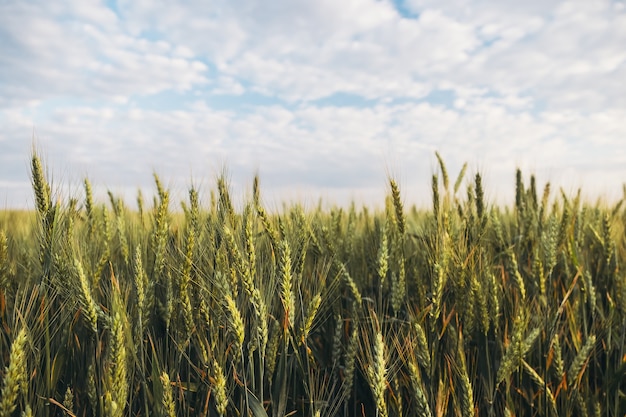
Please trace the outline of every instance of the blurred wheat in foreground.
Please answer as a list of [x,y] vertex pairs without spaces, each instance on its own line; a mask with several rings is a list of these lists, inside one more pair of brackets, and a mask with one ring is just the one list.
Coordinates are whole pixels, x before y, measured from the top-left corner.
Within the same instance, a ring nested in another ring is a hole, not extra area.
[[389,195],[381,212],[358,207],[306,210],[297,204],[272,214],[263,205],[258,177],[254,179],[252,196],[238,212],[225,177],[218,178],[209,203],[203,206],[200,191],[193,188],[178,210],[172,206],[169,192],[155,174],[155,198],[150,206],[139,193],[135,211],[110,192],[107,202],[95,202],[89,180],[84,180],[84,196],[60,201],[37,154],[31,158],[35,212],[0,212],[0,417],[9,416],[404,416],[626,416],[626,251],[626,209],[621,204],[587,203],[579,195],[553,194],[548,183],[540,191],[534,177],[527,183],[519,170],[512,184],[516,192],[514,207],[495,207],[485,201],[481,175],[466,180],[464,167],[453,183],[439,154],[439,169],[432,179],[433,203],[431,212],[408,207],[394,178],[389,180]]

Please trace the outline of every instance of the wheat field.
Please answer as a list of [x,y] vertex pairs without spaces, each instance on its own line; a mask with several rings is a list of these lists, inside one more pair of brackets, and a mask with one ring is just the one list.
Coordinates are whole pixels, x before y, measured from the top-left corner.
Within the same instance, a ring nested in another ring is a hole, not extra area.
[[400,188],[391,178],[384,211],[358,207],[306,210],[295,203],[273,214],[264,207],[258,177],[253,180],[251,197],[237,210],[226,177],[218,177],[208,204],[201,205],[200,191],[191,187],[185,202],[170,202],[170,192],[155,174],[155,199],[147,203],[139,193],[136,209],[130,210],[122,199],[109,192],[109,201],[94,201],[89,180],[85,180],[83,193],[67,201],[58,200],[39,157],[34,153],[31,168],[36,210],[32,212],[0,211],[0,416],[399,416],[626,416],[626,274],[621,267],[626,260],[626,207],[618,204],[590,203],[539,184],[517,172],[515,202],[509,207],[497,207],[485,201],[481,175],[466,176],[466,168],[451,179],[442,158],[432,181],[432,207],[426,211],[404,206]]

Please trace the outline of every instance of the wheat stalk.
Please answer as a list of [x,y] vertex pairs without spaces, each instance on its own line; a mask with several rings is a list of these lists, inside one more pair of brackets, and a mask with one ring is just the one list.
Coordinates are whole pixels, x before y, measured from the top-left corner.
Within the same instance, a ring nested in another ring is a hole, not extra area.
[[5,292],[8,288],[10,283],[9,280],[9,261],[8,244],[8,240],[6,234],[4,230],[0,229],[0,290]]
[[555,398],[552,392],[545,382],[545,380],[525,361],[527,360],[521,360],[524,368],[531,378],[536,384],[540,388],[545,390],[546,396],[549,402],[551,412],[556,416],[558,414],[556,402]]

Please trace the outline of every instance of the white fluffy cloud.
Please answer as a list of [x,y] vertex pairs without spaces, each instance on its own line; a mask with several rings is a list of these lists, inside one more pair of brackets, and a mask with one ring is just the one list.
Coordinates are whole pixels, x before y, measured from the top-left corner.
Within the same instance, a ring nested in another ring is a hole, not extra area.
[[3,46],[0,58],[0,98],[0,108],[14,107],[30,103],[37,103],[58,97],[68,97],[92,100],[98,100],[135,95],[147,95],[169,90],[189,90],[193,87],[207,83],[205,64],[190,57],[185,47],[175,47],[166,40],[151,40],[130,36],[114,13],[98,1],[73,1],[69,2],[3,2],[0,7],[0,39]]
[[28,185],[27,162],[35,130],[36,143],[44,150],[53,169],[58,164],[76,175],[60,175],[72,182],[85,175],[116,190],[150,187],[152,170],[184,188],[192,176],[209,177],[226,164],[236,185],[243,187],[258,168],[269,191],[281,196],[320,194],[344,203],[351,198],[377,199],[385,192],[384,179],[387,172],[399,175],[408,200],[424,205],[429,199],[429,178],[435,167],[433,152],[439,149],[454,172],[467,160],[472,168],[483,173],[493,199],[511,198],[514,170],[518,166],[569,190],[582,184],[590,194],[621,192],[622,178],[626,178],[626,51],[626,9],[623,1],[605,0],[564,1],[406,0],[403,14],[392,1],[361,0],[279,1],[232,0],[169,2],[120,0],[116,2],[67,0],[60,2],[3,2],[0,6],[0,204],[23,205]]

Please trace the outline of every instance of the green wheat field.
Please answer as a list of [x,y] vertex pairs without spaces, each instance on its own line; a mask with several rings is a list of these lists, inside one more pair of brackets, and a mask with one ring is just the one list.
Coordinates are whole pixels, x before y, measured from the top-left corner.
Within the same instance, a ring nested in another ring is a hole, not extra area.
[[110,192],[108,201],[95,202],[87,179],[82,192],[66,201],[59,200],[36,153],[30,164],[36,211],[0,211],[0,416],[379,416],[624,416],[626,412],[626,259],[626,208],[621,203],[587,203],[578,195],[569,196],[517,171],[514,205],[499,208],[485,201],[481,175],[461,172],[450,177],[441,158],[432,182],[432,205],[428,210],[406,207],[396,181],[390,178],[384,211],[358,207],[305,210],[297,203],[272,213],[264,207],[258,177],[251,181],[251,194],[237,209],[226,176],[218,177],[205,206],[193,187],[184,202],[170,201],[170,192],[155,174],[155,198],[147,202],[139,193],[134,210]]

